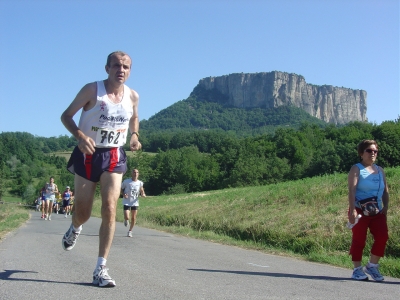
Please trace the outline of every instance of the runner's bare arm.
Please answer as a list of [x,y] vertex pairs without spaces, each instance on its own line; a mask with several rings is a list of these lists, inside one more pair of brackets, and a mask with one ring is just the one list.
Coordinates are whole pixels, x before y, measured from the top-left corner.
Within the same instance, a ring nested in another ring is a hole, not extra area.
[[143,186],[140,188],[140,192],[142,197],[146,197],[146,196]]
[[96,102],[97,86],[95,82],[86,85],[80,90],[75,98],[61,116],[61,120],[63,124],[66,128],[78,141],[78,146],[81,151],[86,154],[92,154],[95,150],[95,142],[90,138],[85,135],[78,127],[73,119],[74,115],[82,108],[85,110],[88,110],[94,106]]
[[130,142],[130,147],[131,151],[141,150],[141,144],[138,139],[138,134],[131,134],[134,132],[138,133],[139,131],[139,120],[138,111],[139,97],[138,93],[133,90],[131,90],[131,98],[133,109],[133,114],[131,118],[129,123],[129,127],[131,135]]

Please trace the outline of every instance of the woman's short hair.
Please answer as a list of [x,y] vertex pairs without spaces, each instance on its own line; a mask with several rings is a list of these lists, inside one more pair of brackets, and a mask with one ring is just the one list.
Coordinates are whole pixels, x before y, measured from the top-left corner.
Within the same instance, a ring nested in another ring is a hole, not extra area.
[[374,140],[369,140],[365,139],[367,140],[362,140],[358,145],[357,147],[358,153],[361,156],[368,147],[372,145],[375,145],[378,150],[378,145],[376,141]]

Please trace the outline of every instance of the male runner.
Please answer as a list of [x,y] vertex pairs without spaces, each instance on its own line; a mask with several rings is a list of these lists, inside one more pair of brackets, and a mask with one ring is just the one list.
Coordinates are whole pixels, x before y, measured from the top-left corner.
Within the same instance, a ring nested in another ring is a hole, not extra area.
[[[61,117],[62,122],[78,141],[78,145],[74,150],[68,163],[68,170],[75,174],[74,184],[75,189],[74,212],[72,216],[72,223],[62,240],[62,245],[65,250],[71,250],[75,245],[83,225],[90,217],[97,183],[100,182],[100,189],[102,204],[101,213],[102,221],[99,232],[99,250],[97,262],[93,275],[93,284],[101,286],[115,286],[115,282],[109,275],[106,268],[106,262],[112,242],[115,229],[116,204],[120,193],[122,177],[126,170],[126,154],[122,147],[126,142],[128,136],[130,143],[130,150],[135,151],[141,149],[138,132],[139,128],[138,109],[139,95],[124,84],[130,75],[131,67],[131,59],[128,54],[120,51],[109,54],[105,68],[108,75],[107,79],[87,84],[83,87]],[[82,110],[78,127],[72,117],[81,109]]]
[[125,179],[122,183],[121,187],[123,196],[124,221],[124,225],[127,227],[129,224],[129,213],[131,210],[131,222],[127,236],[132,238],[132,230],[135,224],[139,205],[139,195],[146,197],[143,186],[143,182],[138,179],[139,175],[139,171],[133,168],[131,178]]
[[66,219],[69,214],[70,202],[72,194],[72,193],[69,186],[67,186],[65,191],[64,192],[62,196],[63,200],[63,205],[64,215]]

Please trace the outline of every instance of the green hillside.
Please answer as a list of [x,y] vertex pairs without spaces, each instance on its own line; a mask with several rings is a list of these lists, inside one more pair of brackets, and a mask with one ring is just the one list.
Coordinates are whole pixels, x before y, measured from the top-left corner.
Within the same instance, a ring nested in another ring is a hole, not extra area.
[[219,129],[225,131],[233,131],[237,134],[250,135],[268,133],[273,133],[278,127],[290,127],[296,129],[300,127],[302,123],[307,123],[314,124],[320,127],[324,127],[328,124],[314,117],[313,117],[303,110],[293,106],[282,106],[275,108],[267,108],[263,109],[259,108],[239,108],[229,107],[217,102],[207,101],[199,101],[195,95],[185,100],[180,101],[159,112],[148,120],[142,120],[140,123],[140,129],[149,132],[163,130],[199,130]]

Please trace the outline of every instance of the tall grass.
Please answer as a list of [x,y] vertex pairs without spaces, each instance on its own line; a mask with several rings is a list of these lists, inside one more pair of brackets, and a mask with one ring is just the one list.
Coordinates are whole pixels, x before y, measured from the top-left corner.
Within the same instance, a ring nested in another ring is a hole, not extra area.
[[20,198],[10,197],[2,197],[2,204],[0,204],[0,242],[7,233],[19,227],[29,219],[29,212],[24,206],[20,206],[19,203],[21,200]]
[[[351,258],[348,254],[351,238],[351,231],[346,228],[348,203],[347,196],[347,174],[336,174],[264,186],[229,189],[199,193],[141,198],[138,216],[138,225],[156,228],[200,238],[257,249],[269,252],[294,255],[312,261],[327,263],[348,268],[352,267]],[[400,207],[400,168],[391,168],[386,170],[390,194],[390,201],[388,219],[390,234],[385,256],[381,261],[381,270],[383,274],[400,278]],[[367,262],[373,240],[369,237],[365,248],[363,263]],[[122,205],[119,201],[118,206],[117,221],[123,221]],[[99,210],[100,202],[95,207]]]

